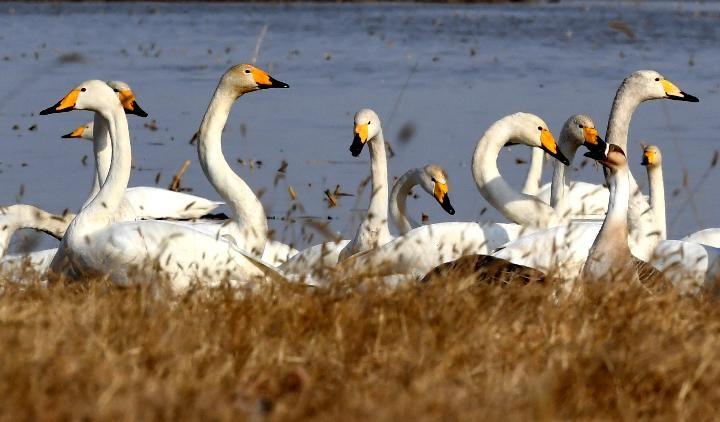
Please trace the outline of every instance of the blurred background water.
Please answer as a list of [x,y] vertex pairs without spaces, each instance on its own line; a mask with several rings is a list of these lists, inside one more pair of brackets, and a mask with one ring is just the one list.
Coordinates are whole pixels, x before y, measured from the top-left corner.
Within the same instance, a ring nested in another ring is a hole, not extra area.
[[[0,204],[31,203],[50,211],[77,210],[90,189],[92,148],[88,142],[60,140],[61,135],[92,119],[89,111],[42,117],[37,112],[55,102],[78,83],[86,79],[123,80],[130,84],[150,118],[130,117],[134,168],[130,185],[167,186],[185,159],[193,161],[181,184],[197,195],[218,198],[200,168],[195,147],[189,144],[221,74],[232,64],[251,61],[260,33],[266,28],[256,64],[291,86],[289,90],[272,90],[245,96],[235,106],[222,140],[225,153],[232,166],[261,196],[276,237],[300,246],[320,239],[307,237],[322,223],[348,238],[368,200],[368,191],[357,186],[369,173],[368,152],[355,159],[349,154],[353,114],[362,106],[377,110],[394,153],[389,162],[390,181],[408,169],[433,162],[443,165],[449,174],[455,216],[446,215],[432,198],[422,193],[408,203],[415,220],[424,212],[431,221],[505,220],[480,197],[470,174],[470,159],[477,140],[491,123],[509,113],[525,111],[541,115],[558,137],[562,123],[574,112],[591,115],[603,136],[612,100],[621,79],[636,69],[655,69],[702,101],[698,104],[657,100],[641,105],[631,123],[629,156],[636,179],[645,184],[645,171],[640,165],[642,141],[659,145],[664,154],[669,237],[676,238],[700,228],[720,226],[717,168],[712,166],[719,142],[720,78],[720,4],[716,2],[566,2],[540,5],[289,4],[54,3],[42,4],[0,4],[0,94]],[[502,174],[520,189],[525,177],[530,151],[522,146],[505,150],[499,160]],[[577,159],[570,177],[602,183],[602,171]],[[340,197],[338,206],[329,208],[323,192],[337,187],[358,197]],[[298,195],[292,221],[282,221],[294,204],[287,190],[291,186]],[[550,181],[551,163],[545,165],[544,181]],[[285,174],[277,173],[284,160],[287,164]]]

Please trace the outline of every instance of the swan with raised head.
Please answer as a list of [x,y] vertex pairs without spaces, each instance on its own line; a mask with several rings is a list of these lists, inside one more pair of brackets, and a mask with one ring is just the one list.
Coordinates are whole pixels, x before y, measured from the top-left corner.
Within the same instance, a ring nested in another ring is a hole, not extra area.
[[438,223],[417,228],[377,249],[351,257],[338,265],[339,273],[348,275],[370,273],[382,276],[396,274],[420,277],[439,265],[456,259],[464,255],[485,254],[525,232],[531,232],[535,226],[549,223],[559,218],[549,206],[536,198],[513,190],[500,174],[497,165],[498,156],[505,143],[512,142],[542,149],[551,156],[563,162],[567,162],[544,121],[535,115],[524,113],[518,113],[501,118],[489,128],[478,142],[473,157],[473,174],[482,196],[510,219],[524,222],[528,227],[518,224],[459,222]]
[[660,240],[665,240],[667,237],[665,196],[662,166],[662,156],[660,148],[654,145],[646,145],[643,149],[643,156],[641,165],[646,167],[647,171],[650,209],[652,210],[659,233]]
[[[273,269],[230,243],[240,243],[221,240],[184,226],[168,222],[151,220],[115,223],[117,213],[130,177],[131,149],[127,121],[122,106],[113,90],[102,81],[92,80],[80,84],[56,104],[40,113],[47,114],[75,110],[90,110],[100,114],[108,124],[112,153],[111,165],[105,181],[97,195],[85,206],[69,226],[50,267],[53,272],[75,279],[90,276],[107,276],[115,283],[126,285],[147,276],[161,275],[169,280],[174,290],[181,291],[197,280],[211,286],[227,278],[241,283],[278,275]],[[201,126],[199,142],[207,148],[207,137],[221,132],[233,102],[242,95],[264,88],[287,87],[287,85],[273,79],[263,71],[250,65],[235,65],[224,74]],[[219,153],[219,138],[215,146]]]

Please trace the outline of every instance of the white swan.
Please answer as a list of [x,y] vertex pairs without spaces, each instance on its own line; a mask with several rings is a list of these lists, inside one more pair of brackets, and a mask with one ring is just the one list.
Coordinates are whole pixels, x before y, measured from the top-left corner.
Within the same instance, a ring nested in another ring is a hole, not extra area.
[[662,167],[662,156],[660,148],[654,145],[648,145],[644,147],[641,165],[645,166],[647,170],[650,208],[652,210],[659,233],[660,240],[664,240],[667,238],[665,197]]
[[[278,274],[271,268],[230,244],[184,226],[162,221],[138,221],[113,224],[130,176],[131,150],[126,117],[115,93],[103,81],[93,80],[80,84],[55,105],[41,112],[45,114],[82,109],[96,111],[108,122],[112,151],[112,159],[107,178],[97,195],[81,211],[69,226],[51,265],[53,272],[72,278],[79,278],[96,275],[109,277],[113,282],[124,285],[137,281],[150,280],[158,274],[169,279],[174,290],[183,291],[195,280],[212,286],[226,278],[245,283]],[[288,86],[271,78],[264,72],[249,65],[236,65],[224,75],[200,129],[201,143],[207,134],[208,115],[213,115],[213,106],[224,105],[225,117],[221,119],[223,124],[233,101],[244,94],[263,88]],[[226,98],[217,101],[218,91]]]
[[389,209],[390,219],[400,235],[403,235],[415,228],[422,226],[407,215],[407,198],[414,186],[420,185],[423,190],[435,198],[444,210],[450,215],[454,215],[455,211],[450,202],[448,191],[448,176],[444,169],[439,165],[431,164],[423,167],[412,169],[403,174],[394,184],[390,196]]
[[[542,179],[543,167],[545,156],[545,152],[541,149],[533,148],[531,152],[531,158],[525,182],[521,191],[523,194],[537,196],[541,190],[540,184]],[[562,137],[559,142],[559,148],[562,143]]]
[[[406,199],[411,189],[416,185],[420,185],[424,191],[433,196],[445,211],[452,215],[455,211],[449,200],[449,183],[446,172],[440,166],[431,164],[424,167],[412,169],[403,174],[395,183],[391,192],[389,206],[390,219],[398,232],[402,235],[415,228],[421,226],[407,215]],[[290,259],[279,269],[292,274],[300,274],[327,269],[333,267],[338,263],[340,252],[351,240],[339,240],[322,243],[305,249]]]
[[[384,275],[401,274],[419,277],[443,263],[455,260],[464,255],[485,254],[525,232],[530,232],[534,229],[515,224],[463,222],[449,222],[434,224],[417,228],[374,250],[354,256],[339,264],[337,269],[340,274],[368,274]],[[523,220],[530,226],[542,224],[555,218],[550,207],[536,198],[514,191],[502,177],[497,167],[497,158],[504,145],[510,141],[542,149],[559,160],[566,162],[545,122],[533,114],[517,113],[498,120],[489,128],[478,142],[473,158],[473,175],[483,197],[493,204],[510,219]]]
[[28,263],[31,268],[40,273],[44,273],[55,253],[56,248],[15,255],[6,255],[12,237],[17,230],[24,229],[34,229],[49,234],[57,239],[61,239],[68,225],[76,215],[69,213],[61,215],[54,215],[32,205],[20,204],[16,204],[0,208],[0,258],[0,269],[4,273],[19,273]]
[[369,207],[354,236],[347,246],[340,251],[339,259],[342,260],[354,254],[375,248],[386,243],[392,239],[388,225],[388,190],[386,154],[384,138],[379,117],[372,109],[362,109],[354,115],[354,132],[353,141],[350,147],[351,154],[355,157],[359,156],[365,144],[368,144],[370,155],[371,179],[371,195]]
[[[555,161],[552,182],[542,186],[538,192],[537,197],[549,204],[559,212],[569,217],[588,216],[598,216],[602,217],[605,213],[608,202],[608,191],[603,186],[586,183],[571,182],[567,176],[568,166]],[[574,115],[567,119],[562,128],[558,145],[560,149],[572,164],[578,148],[583,145],[591,149],[596,147],[604,148],[604,143],[600,137],[594,123],[591,118],[585,115]],[[566,193],[571,189],[574,193],[574,200],[569,200]]]

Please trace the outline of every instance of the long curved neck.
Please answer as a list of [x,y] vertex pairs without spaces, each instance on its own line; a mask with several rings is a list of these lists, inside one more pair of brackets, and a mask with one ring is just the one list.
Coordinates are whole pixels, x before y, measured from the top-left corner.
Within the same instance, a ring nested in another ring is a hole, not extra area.
[[112,150],[110,146],[108,122],[99,112],[94,113],[93,132],[93,153],[95,160],[95,170],[92,188],[87,200],[83,205],[83,208],[90,203],[106,180],[109,170],[112,157]]
[[198,153],[200,162],[205,175],[218,193],[232,209],[234,224],[229,227],[230,233],[238,244],[245,248],[247,252],[259,257],[263,253],[267,239],[268,226],[264,208],[253,191],[239,176],[235,174],[222,153],[221,142],[222,133],[233,104],[237,97],[221,80],[216,90],[201,123],[198,135]]
[[[567,176],[567,169],[570,168],[556,159],[554,163],[553,177],[551,187],[551,194],[550,203],[551,207],[556,208],[559,203],[566,197],[568,190],[569,192],[570,181]],[[558,147],[569,161],[571,166],[579,145],[571,140],[567,129],[564,127],[560,135]]]
[[618,170],[616,174],[610,174],[607,179],[609,184],[609,197],[608,208],[606,216],[602,226],[594,242],[590,252],[590,256],[598,257],[601,253],[604,257],[613,256],[617,253],[625,253],[630,254],[630,250],[628,244],[628,225],[627,218],[630,195],[629,173],[626,168]]
[[606,133],[606,142],[620,146],[624,151],[628,151],[627,146],[630,122],[633,114],[643,99],[636,95],[624,80],[619,88],[614,99],[611,110]]
[[502,177],[497,166],[497,159],[504,144],[514,136],[511,128],[504,119],[492,125],[478,142],[473,156],[472,171],[477,187],[484,198],[507,218],[511,221],[518,224],[536,227],[547,227],[555,223],[558,219],[551,207],[534,197],[523,195],[512,188]]
[[0,257],[5,255],[9,246],[10,241],[14,233],[20,229],[33,229],[44,232],[58,239],[62,238],[73,215],[63,216],[55,215],[31,205],[21,204],[15,204],[0,210]]
[[650,167],[649,165],[647,169],[650,195],[650,205],[655,217],[655,222],[657,226],[661,241],[667,238],[665,199],[665,197],[662,168],[660,165]]
[[103,111],[102,116],[107,122],[110,138],[111,161],[107,176],[98,193],[83,209],[77,216],[75,226],[84,232],[94,231],[113,222],[118,210],[128,184],[131,170],[131,149],[127,119],[119,103],[109,111]]
[[533,195],[537,195],[541,183],[543,167],[543,163],[545,154],[543,150],[538,148],[532,148],[531,159],[525,183],[522,190],[522,194]]
[[383,228],[388,231],[388,191],[386,149],[382,130],[381,128],[375,138],[368,141],[368,146],[371,159],[371,176],[372,192],[368,212],[365,217],[365,222],[372,228]]
[[398,231],[400,235],[404,235],[414,228],[419,227],[419,224],[407,215],[407,211],[406,202],[412,188],[416,185],[420,183],[419,173],[420,169],[413,169],[403,174],[395,183],[391,192],[389,206],[390,218],[393,224]]

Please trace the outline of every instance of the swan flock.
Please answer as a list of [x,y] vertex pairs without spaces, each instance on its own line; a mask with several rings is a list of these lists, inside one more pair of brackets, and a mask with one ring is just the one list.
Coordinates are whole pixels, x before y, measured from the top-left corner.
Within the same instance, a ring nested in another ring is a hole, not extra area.
[[[61,137],[91,141],[95,166],[87,199],[81,204],[69,204],[69,210],[58,216],[28,204],[12,204],[0,208],[2,257],[0,271],[9,275],[30,268],[46,276],[78,281],[98,276],[122,286],[165,279],[176,293],[184,291],[194,284],[243,286],[258,283],[284,281],[322,285],[347,277],[374,276],[388,283],[433,279],[438,274],[449,276],[460,269],[488,276],[499,273],[495,268],[527,277],[554,277],[564,282],[625,280],[641,282],[654,278],[669,281],[686,291],[716,290],[715,280],[720,264],[720,229],[709,228],[680,240],[667,239],[661,150],[652,144],[644,147],[642,159],[649,184],[648,196],[643,194],[629,168],[629,126],[635,109],[648,100],[700,101],[654,70],[634,71],[621,82],[613,102],[604,138],[589,115],[571,114],[556,137],[540,116],[522,112],[500,117],[480,136],[470,157],[471,173],[480,195],[508,221],[504,222],[483,221],[419,223],[408,215],[406,200],[416,186],[450,215],[454,214],[448,173],[440,166],[427,163],[407,171],[390,186],[385,142],[380,115],[367,107],[356,112],[348,138],[349,152],[354,157],[369,155],[371,196],[366,210],[351,239],[332,239],[301,250],[271,239],[265,208],[251,187],[231,167],[222,151],[223,131],[234,103],[252,92],[290,87],[252,64],[232,65],[219,79],[197,131],[197,154],[204,174],[217,193],[218,200],[152,187],[130,186],[132,146],[128,116],[147,116],[127,82],[88,80],[75,86],[55,104],[41,111],[41,116],[87,109],[94,119]],[[517,190],[503,177],[496,161],[506,145],[523,145],[532,149],[532,162],[523,189]],[[23,228],[38,229],[60,240],[56,248],[19,255],[6,254],[13,232]],[[591,183],[569,180],[568,170],[579,151],[602,166],[606,179]],[[541,186],[543,161],[547,155],[554,163],[552,182]],[[208,215],[222,205],[230,210],[228,219]]]

